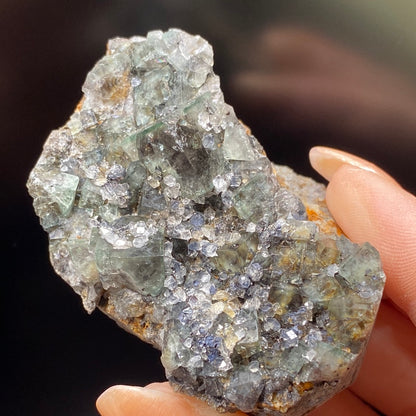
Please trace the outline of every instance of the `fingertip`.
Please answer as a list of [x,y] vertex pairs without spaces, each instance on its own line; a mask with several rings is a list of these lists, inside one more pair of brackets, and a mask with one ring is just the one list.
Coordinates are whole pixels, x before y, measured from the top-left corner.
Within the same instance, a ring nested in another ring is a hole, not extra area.
[[365,171],[350,165],[342,165],[331,175],[326,194],[326,201],[328,208],[339,226],[350,239],[357,243],[362,243],[371,240],[374,228],[370,223],[368,212],[368,207],[364,202],[362,196],[365,192],[362,179],[361,178]]
[[[111,387],[101,394],[96,403],[97,408],[102,416],[143,416],[218,416],[216,410],[204,402],[192,397],[179,393],[173,391],[167,383],[153,383],[143,388],[141,387],[119,385]],[[232,414],[236,416],[244,416],[239,412]],[[223,416],[230,415],[228,413]]]
[[327,152],[327,148],[319,146],[315,146],[310,149],[309,154],[309,160],[312,167],[316,171],[328,181],[331,179],[332,175],[340,165],[337,161],[337,159],[331,161],[331,160],[326,157]]
[[354,166],[363,170],[380,175],[391,181],[396,183],[396,181],[389,175],[377,166],[370,162],[357,156],[351,154],[337,149],[321,146],[315,146],[310,149],[309,156],[311,166],[321,175],[326,179],[330,181],[335,173],[341,166],[346,165]]
[[135,386],[118,385],[108,388],[97,400],[96,405],[98,410],[102,416],[136,416],[139,414],[142,416],[152,416],[156,415],[161,416],[194,416],[191,407],[180,398],[177,394],[164,392],[164,391],[151,388],[146,388]]
[[96,401],[96,405],[97,409],[102,416],[126,416],[122,412],[122,406],[119,404],[125,402],[128,397],[134,395],[136,391],[140,391],[141,387],[128,386],[122,385],[116,385],[110,387],[106,390],[98,397]]

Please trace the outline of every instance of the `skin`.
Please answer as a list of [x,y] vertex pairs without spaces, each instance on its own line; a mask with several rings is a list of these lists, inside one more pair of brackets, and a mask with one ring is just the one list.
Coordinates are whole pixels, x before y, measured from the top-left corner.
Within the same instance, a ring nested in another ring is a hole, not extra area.
[[[311,412],[310,416],[354,416],[378,415],[377,410],[388,416],[411,416],[416,414],[416,397],[414,393],[416,384],[416,236],[416,198],[405,190],[386,173],[376,166],[352,155],[332,149],[319,147],[311,150],[310,157],[312,166],[329,181],[326,198],[329,209],[337,222],[349,238],[358,243],[368,241],[379,250],[387,279],[385,293],[361,370],[355,383],[319,408]],[[168,383],[154,383],[143,388],[128,386],[114,386],[103,393],[97,400],[97,407],[102,416],[219,416],[217,412],[198,400],[173,392]]]

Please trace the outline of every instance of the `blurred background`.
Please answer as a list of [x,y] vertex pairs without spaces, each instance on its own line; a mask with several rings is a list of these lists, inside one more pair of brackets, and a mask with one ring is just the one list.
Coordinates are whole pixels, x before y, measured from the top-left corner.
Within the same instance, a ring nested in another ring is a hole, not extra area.
[[78,297],[53,271],[48,260],[47,239],[34,214],[25,186],[26,179],[38,156],[48,132],[64,124],[81,97],[81,86],[88,71],[104,52],[107,39],[116,36],[144,35],[150,30],[177,27],[206,38],[214,47],[216,73],[220,75],[226,99],[263,145],[272,161],[289,165],[305,175],[314,175],[307,161],[308,149],[314,145],[328,145],[352,152],[377,163],[400,181],[409,191],[416,192],[416,35],[415,27],[416,3],[411,0],[365,2],[358,0],[323,1],[243,0],[69,0],[0,0],[1,63],[0,67],[1,189],[2,252],[1,306],[4,382],[2,409],[5,415],[59,415],[96,416],[95,399],[106,388],[114,384],[143,384],[164,379],[158,352],[122,330],[99,312],[87,316]]

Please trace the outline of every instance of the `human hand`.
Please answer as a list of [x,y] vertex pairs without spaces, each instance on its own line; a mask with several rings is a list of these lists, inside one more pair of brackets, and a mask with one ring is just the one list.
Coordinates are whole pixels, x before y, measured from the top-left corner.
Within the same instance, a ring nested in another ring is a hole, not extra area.
[[[368,241],[379,250],[387,278],[385,293],[361,370],[355,383],[310,414],[312,416],[376,416],[379,411],[388,416],[412,416],[416,414],[416,327],[416,198],[399,186],[395,180],[375,165],[349,154],[331,149],[319,147],[311,149],[310,158],[312,166],[329,181],[327,192],[327,204],[336,221],[350,239],[359,243]],[[97,408],[103,416],[220,416],[217,412],[201,401],[173,391],[167,383],[153,383],[146,387],[118,386],[111,387],[97,399]],[[240,411],[234,416],[244,416]]]

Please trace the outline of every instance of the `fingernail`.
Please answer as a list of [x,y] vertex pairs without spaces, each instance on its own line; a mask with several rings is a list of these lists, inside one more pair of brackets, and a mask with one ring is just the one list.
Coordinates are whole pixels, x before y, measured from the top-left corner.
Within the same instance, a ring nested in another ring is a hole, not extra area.
[[363,159],[348,153],[336,149],[318,146],[312,148],[309,153],[310,163],[315,170],[326,179],[330,181],[334,173],[343,165],[350,165],[382,176],[394,182],[396,182],[387,173],[373,164]]
[[168,382],[155,382],[150,384],[149,384],[144,387],[145,389],[149,389],[157,391],[162,392],[173,394],[174,394],[174,391]]
[[[97,408],[102,416],[131,416],[135,415],[146,416],[178,414],[185,416],[217,416],[218,414],[215,410],[207,404],[195,398],[171,391],[161,384],[155,384],[144,387],[124,386],[114,386],[105,391],[97,400],[96,404]],[[243,416],[239,411],[232,416]],[[227,412],[224,416],[230,415]]]
[[123,416],[130,415],[137,405],[144,406],[149,400],[153,402],[159,398],[164,397],[164,394],[156,391],[135,386],[117,385],[109,388],[99,396],[96,402],[96,407],[102,416]]

